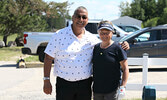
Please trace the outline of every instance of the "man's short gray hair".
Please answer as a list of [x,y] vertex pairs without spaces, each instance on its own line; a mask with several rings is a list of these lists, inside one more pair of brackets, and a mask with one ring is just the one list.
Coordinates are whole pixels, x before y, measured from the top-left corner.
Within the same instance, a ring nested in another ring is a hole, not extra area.
[[88,13],[88,11],[84,6],[80,6],[76,8],[73,15],[76,15],[78,10],[82,9],[87,11]]

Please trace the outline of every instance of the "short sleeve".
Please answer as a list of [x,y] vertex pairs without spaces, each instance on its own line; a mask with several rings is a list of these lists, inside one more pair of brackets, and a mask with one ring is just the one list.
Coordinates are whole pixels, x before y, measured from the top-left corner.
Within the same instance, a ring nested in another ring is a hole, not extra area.
[[51,38],[48,44],[47,45],[47,46],[44,52],[50,56],[54,58],[55,58],[56,51],[57,47],[56,42],[57,44],[57,39],[56,38],[58,33],[55,33]]
[[127,55],[126,51],[122,49],[120,45],[118,43],[118,47],[117,45],[118,48],[117,51],[119,59],[119,61],[126,60],[127,59]]

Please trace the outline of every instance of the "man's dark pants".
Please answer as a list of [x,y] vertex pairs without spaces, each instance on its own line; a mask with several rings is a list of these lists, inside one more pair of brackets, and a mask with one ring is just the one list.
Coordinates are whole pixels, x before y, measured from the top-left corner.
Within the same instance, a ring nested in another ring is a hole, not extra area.
[[91,96],[92,94],[91,90],[92,78],[84,79],[86,80],[74,81],[76,82],[67,81],[59,77],[57,77],[56,90],[56,100],[91,100]]

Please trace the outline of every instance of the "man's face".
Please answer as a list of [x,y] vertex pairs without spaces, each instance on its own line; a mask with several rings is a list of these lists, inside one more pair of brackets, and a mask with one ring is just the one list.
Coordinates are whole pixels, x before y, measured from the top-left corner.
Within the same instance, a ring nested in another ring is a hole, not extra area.
[[73,24],[74,26],[79,28],[83,28],[87,25],[88,21],[88,12],[87,11],[83,9],[79,9],[76,13],[77,14],[73,15]]

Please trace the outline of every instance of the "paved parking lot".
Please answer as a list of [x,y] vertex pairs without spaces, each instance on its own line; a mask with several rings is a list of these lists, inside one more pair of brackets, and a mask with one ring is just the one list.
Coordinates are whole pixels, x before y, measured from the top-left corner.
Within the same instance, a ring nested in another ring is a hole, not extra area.
[[[54,87],[55,81],[55,79],[52,72],[51,75],[51,81],[53,85],[53,91],[52,95],[45,95],[42,90],[43,86],[43,79],[42,81],[43,75],[43,70],[41,66],[41,64],[34,64],[33,66],[26,68],[21,68],[17,69],[15,63],[16,62],[0,62],[0,80],[1,78],[0,87],[0,100],[55,100],[55,85]],[[166,75],[167,77],[167,71],[150,71],[148,74],[148,83],[160,83],[167,84],[167,80]],[[141,80],[142,74],[139,70],[138,72],[131,72],[129,78],[128,83],[141,83]],[[126,94],[126,99],[138,98],[142,98],[142,91],[128,91],[127,89]],[[158,98],[163,98],[167,97],[167,91],[155,91],[158,93],[156,94]]]
[[[0,80],[1,78],[0,87],[0,100],[55,100],[55,91],[53,91],[52,95],[45,95],[43,92],[43,79],[42,81],[43,75],[43,71],[42,67],[34,68],[22,68],[16,69],[16,67],[15,65],[11,63],[7,65],[2,65],[0,62]],[[51,75],[51,83],[52,81],[54,85],[54,80],[55,82],[53,75]],[[55,88],[55,86],[52,87]]]

